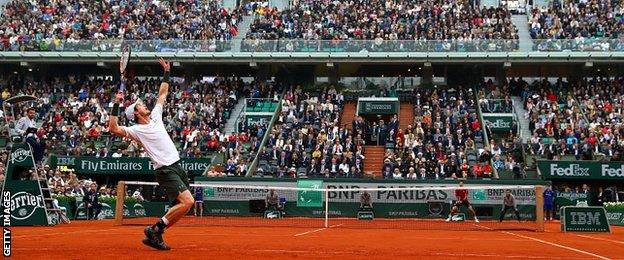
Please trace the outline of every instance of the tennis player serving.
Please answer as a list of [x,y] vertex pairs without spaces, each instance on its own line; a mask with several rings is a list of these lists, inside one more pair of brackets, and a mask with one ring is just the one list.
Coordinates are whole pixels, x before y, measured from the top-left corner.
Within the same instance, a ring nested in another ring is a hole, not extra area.
[[145,237],[142,243],[159,250],[169,250],[170,248],[163,240],[162,235],[165,229],[172,226],[190,210],[194,203],[194,199],[190,192],[190,187],[187,173],[177,164],[180,159],[177,149],[166,130],[162,118],[163,108],[168,94],[169,84],[170,62],[161,58],[159,62],[164,70],[163,80],[160,87],[156,104],[151,112],[139,98],[125,109],[125,114],[128,119],[137,123],[130,127],[118,126],[118,115],[123,97],[123,92],[117,93],[110,117],[109,122],[110,131],[115,135],[132,139],[138,142],[143,146],[154,165],[156,181],[165,188],[167,195],[173,206],[168,211],[158,222],[144,229]]
[[451,221],[453,215],[457,213],[462,205],[467,207],[471,214],[472,214],[476,223],[480,222],[477,218],[476,214],[471,204],[468,199],[468,190],[460,188],[464,186],[464,182],[460,180],[459,184],[459,188],[455,190],[455,195],[457,199],[457,200],[452,208],[451,212],[447,220],[445,221]]

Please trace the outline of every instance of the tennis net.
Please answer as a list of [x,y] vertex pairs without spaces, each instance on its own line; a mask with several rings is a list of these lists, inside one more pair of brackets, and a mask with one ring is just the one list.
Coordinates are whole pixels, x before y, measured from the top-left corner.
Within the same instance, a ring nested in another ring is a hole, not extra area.
[[[306,185],[294,185],[290,182],[267,182],[267,185],[249,185],[223,184],[216,182],[191,184],[191,193],[196,199],[196,204],[177,225],[198,226],[289,227],[318,227],[424,229],[463,230],[543,230],[543,209],[542,187],[530,185],[468,185],[460,187],[456,184],[406,184],[390,187],[372,185],[364,187],[337,187],[313,180],[305,180]],[[164,190],[154,182],[126,182],[120,181],[118,187],[117,201],[127,201],[122,205],[117,203],[114,215],[117,224],[128,225],[147,225],[164,215],[171,205],[167,200]],[[503,198],[508,191],[515,199],[518,216],[512,208],[503,213]],[[466,190],[469,203],[457,203],[456,190]],[[469,210],[468,204],[472,207],[479,221],[474,220],[473,212]],[[458,211],[451,216],[452,207],[457,207]],[[503,214],[503,221],[499,220]]]

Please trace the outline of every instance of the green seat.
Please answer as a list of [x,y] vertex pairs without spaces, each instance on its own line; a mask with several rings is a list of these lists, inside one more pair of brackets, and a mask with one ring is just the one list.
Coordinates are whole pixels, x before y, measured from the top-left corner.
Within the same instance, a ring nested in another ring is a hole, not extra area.
[[566,154],[567,155],[563,155],[561,158],[562,161],[572,161],[576,160],[576,157],[574,155],[570,155]]

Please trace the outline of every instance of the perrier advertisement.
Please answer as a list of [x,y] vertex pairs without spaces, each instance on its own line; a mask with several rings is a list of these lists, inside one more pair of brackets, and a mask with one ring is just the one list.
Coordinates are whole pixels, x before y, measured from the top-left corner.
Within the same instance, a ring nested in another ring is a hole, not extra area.
[[40,225],[49,225],[45,209],[45,201],[38,183],[34,180],[30,180],[30,170],[34,169],[34,161],[31,148],[28,144],[15,144],[9,157],[5,179],[2,190],[2,196],[0,196],[0,206],[3,212],[5,212],[5,196],[10,199],[10,210],[11,220],[10,222],[11,226]]

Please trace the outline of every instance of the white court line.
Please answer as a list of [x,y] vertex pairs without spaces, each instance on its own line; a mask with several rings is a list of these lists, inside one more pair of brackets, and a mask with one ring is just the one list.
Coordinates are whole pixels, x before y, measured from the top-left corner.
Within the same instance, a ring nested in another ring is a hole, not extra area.
[[[319,252],[318,251],[298,250],[291,250],[271,249],[259,249],[257,250],[248,250],[246,251],[259,252],[270,252],[291,253],[310,253],[319,254]],[[350,254],[359,253],[356,251],[337,251],[331,250],[333,251],[324,251],[320,254]]]
[[308,234],[313,233],[327,229],[328,228],[322,228],[314,230],[313,230],[300,233],[294,235],[295,237],[304,235]]
[[62,235],[73,234],[88,233],[99,232],[108,231],[119,230],[128,229],[126,228],[116,228],[114,229],[110,229],[90,230],[84,230],[68,232],[45,233],[40,234],[30,235],[13,236],[13,238],[21,238],[40,237],[47,236]]
[[574,234],[577,236],[587,238],[603,241],[606,241],[615,243],[624,244],[624,242],[622,241],[620,241],[608,239],[603,238],[595,237],[584,235]]
[[[295,237],[304,235],[317,232],[322,231],[326,229],[329,229],[327,228],[319,228],[319,229],[308,231],[300,233],[294,235],[292,236],[296,236]],[[330,228],[339,227],[337,226],[341,226],[344,224],[340,224],[336,225],[333,225],[328,228]]]
[[[519,237],[527,239],[546,244],[561,248],[566,249],[591,256],[602,259],[609,259],[609,258],[595,254],[575,248],[569,247],[555,243],[546,241],[539,239],[525,236],[506,231],[499,231],[499,232]],[[492,228],[491,228],[477,224],[473,224],[473,225],[490,230],[492,230]]]
[[[440,256],[459,257],[484,257],[517,258],[538,259],[570,259],[570,257],[537,256],[517,255],[510,255],[488,254],[481,254],[461,253],[436,253],[432,255]],[[581,258],[575,257],[575,259],[594,259],[592,258]]]
[[[175,236],[218,236],[222,237],[229,236],[234,236],[257,237],[289,237],[295,235],[291,235],[283,234],[285,235],[265,234],[251,234],[229,233],[205,233],[207,234],[199,233],[176,233]],[[411,236],[410,239],[427,240],[451,240],[455,241],[459,239],[452,237],[445,238],[441,237],[437,238],[433,237],[417,237]],[[488,239],[488,241],[497,241],[518,242],[530,242],[524,239]],[[460,240],[465,241],[483,241],[483,239],[475,238],[460,238]],[[323,235],[326,237],[332,237],[332,235]],[[314,230],[306,232],[313,233]],[[320,229],[316,232],[321,231]]]
[[587,255],[601,259],[611,259],[606,257],[592,253],[575,248],[566,246],[552,242],[546,241],[539,239],[522,235],[506,231],[500,231],[500,232],[511,235],[531,240],[545,244],[551,245],[557,247],[573,251],[579,253]]
[[176,236],[233,236],[238,237],[236,236],[253,237],[290,237],[293,235],[285,234],[281,235],[277,234],[250,234],[230,233],[181,233],[177,233],[173,235]]

